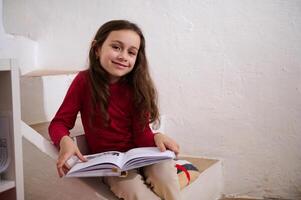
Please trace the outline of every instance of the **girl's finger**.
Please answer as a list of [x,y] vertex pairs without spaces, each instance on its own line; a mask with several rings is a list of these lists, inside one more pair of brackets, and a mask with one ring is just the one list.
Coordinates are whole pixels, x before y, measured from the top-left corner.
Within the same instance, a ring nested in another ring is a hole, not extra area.
[[177,144],[172,142],[167,142],[165,146],[176,154],[180,153],[179,152],[179,149]]
[[66,162],[64,166],[65,166],[65,169],[66,167],[69,171],[71,167],[70,166],[70,165]]
[[160,151],[164,152],[162,151],[166,151],[166,148],[163,142],[159,142],[159,144],[157,144],[157,146],[160,150]]
[[81,153],[78,149],[76,152],[76,155],[81,161],[86,162],[87,160]]
[[174,152],[177,156],[179,153],[179,148],[175,147]]
[[177,148],[173,145],[170,145],[169,148],[170,150],[176,153],[177,152]]
[[60,177],[64,176],[65,174],[63,168],[67,159],[68,159],[68,155],[66,154],[59,156],[57,163],[57,170]]
[[70,169],[66,167],[68,166],[63,166],[63,168],[62,169],[64,174],[67,174],[69,170]]
[[67,154],[63,154],[65,155],[59,155],[57,162],[57,167],[63,167],[64,163],[65,164],[69,157]]
[[57,166],[57,170],[59,177],[62,177],[64,174],[64,170],[63,172],[62,166]]

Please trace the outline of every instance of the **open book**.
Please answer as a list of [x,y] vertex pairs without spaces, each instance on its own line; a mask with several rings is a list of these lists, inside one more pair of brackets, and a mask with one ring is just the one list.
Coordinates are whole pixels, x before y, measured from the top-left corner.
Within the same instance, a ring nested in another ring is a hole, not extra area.
[[127,170],[133,169],[157,163],[164,160],[176,158],[174,152],[167,150],[162,152],[156,147],[143,147],[139,148],[135,148],[123,153],[116,151],[111,151],[95,154],[84,156],[89,161],[85,162],[81,162],[75,155],[68,160],[68,164],[72,167],[71,168],[66,175],[66,177],[81,177],[104,176],[124,176],[127,174]]

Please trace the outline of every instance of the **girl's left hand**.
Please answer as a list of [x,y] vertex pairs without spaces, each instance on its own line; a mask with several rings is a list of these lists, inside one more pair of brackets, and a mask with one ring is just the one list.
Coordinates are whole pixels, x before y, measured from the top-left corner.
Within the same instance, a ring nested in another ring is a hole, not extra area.
[[165,135],[161,133],[156,133],[154,137],[154,139],[156,146],[162,151],[166,151],[164,150],[168,149],[172,151],[177,155],[179,152],[179,145],[171,138],[166,135]]

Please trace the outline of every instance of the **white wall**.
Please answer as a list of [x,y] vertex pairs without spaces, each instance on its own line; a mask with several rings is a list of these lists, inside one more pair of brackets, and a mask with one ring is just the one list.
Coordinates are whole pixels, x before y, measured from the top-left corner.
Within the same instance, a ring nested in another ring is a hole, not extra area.
[[264,1],[258,0],[212,0],[186,1],[174,0],[156,1],[147,0],[143,1],[135,0],[122,1],[46,0],[42,1],[34,0],[4,0],[4,25],[8,33],[21,35],[36,40],[39,46],[37,53],[37,66],[43,68],[83,68],[86,64],[86,58],[90,42],[98,27],[109,19],[126,18],[138,23],[144,31],[147,42],[147,51],[154,78],[160,93],[161,109],[167,118],[166,131],[180,142],[183,152],[198,155],[221,158],[224,160],[225,194],[231,194],[264,197],[275,197],[293,199],[301,199],[301,156],[300,152],[301,140],[301,1],[268,0]]
[[2,20],[3,13],[2,4],[3,0],[0,0],[0,59],[17,59],[18,65],[20,66],[22,74],[27,72],[36,68],[36,56],[35,56],[37,52],[37,42],[31,40],[25,37],[21,36],[17,36],[6,34],[6,33],[3,26],[3,18]]

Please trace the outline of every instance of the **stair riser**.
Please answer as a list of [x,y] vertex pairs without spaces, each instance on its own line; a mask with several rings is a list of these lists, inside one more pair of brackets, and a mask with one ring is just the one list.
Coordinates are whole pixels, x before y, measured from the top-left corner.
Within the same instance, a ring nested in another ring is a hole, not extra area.
[[217,200],[221,198],[223,189],[222,165],[221,161],[219,161],[213,165],[200,174],[200,177],[191,185],[184,189],[182,193],[182,198],[184,199],[197,200]]
[[25,77],[27,76],[21,78],[21,88],[20,86],[21,94],[21,108],[22,120],[29,124],[33,124],[48,121],[52,119],[57,111],[63,100],[68,88],[75,76],[74,74],[72,75],[44,76],[40,77]]

